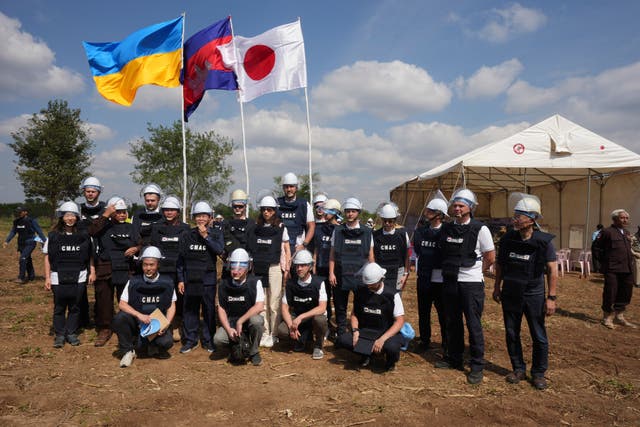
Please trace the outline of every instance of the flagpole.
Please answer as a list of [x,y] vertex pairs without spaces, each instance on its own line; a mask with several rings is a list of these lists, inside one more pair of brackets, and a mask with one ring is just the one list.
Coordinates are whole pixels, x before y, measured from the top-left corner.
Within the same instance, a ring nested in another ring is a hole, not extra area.
[[[249,175],[247,155],[246,144],[246,137],[245,128],[244,113],[243,104],[242,100],[240,96],[240,89],[239,87],[237,96],[240,107],[241,125],[242,140],[243,154],[245,173],[246,185],[246,193],[248,197],[250,194],[250,190]],[[230,15],[229,18],[232,36],[232,43],[235,57],[237,62],[239,60],[238,52],[236,47],[233,26],[232,18]],[[242,72],[238,63],[236,67],[238,73]]]
[[[186,213],[187,211],[187,161],[186,138],[184,108],[185,103],[184,100],[184,87],[182,87],[181,96],[181,112],[180,112],[182,127],[182,144],[183,166],[183,206],[182,213],[183,223],[187,221]],[[181,14],[183,18],[182,33],[182,44],[181,67],[184,71],[184,45],[185,23],[186,11]]]
[[[313,199],[313,182],[312,159],[312,153],[311,130],[308,94],[307,85],[305,85],[304,89],[306,109],[307,126],[308,134],[308,157],[309,179],[309,202],[312,203]],[[306,56],[305,58],[305,78],[306,76]],[[300,17],[298,17],[298,22],[301,29]]]

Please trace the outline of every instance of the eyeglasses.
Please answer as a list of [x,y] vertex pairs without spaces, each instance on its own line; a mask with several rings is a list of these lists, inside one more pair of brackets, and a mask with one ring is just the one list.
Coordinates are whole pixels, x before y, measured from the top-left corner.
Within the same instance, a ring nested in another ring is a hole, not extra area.
[[275,208],[271,207],[261,207],[260,210],[264,212],[265,211],[275,211]]
[[232,209],[236,210],[237,209],[242,209],[246,206],[244,205],[234,205],[233,204]]

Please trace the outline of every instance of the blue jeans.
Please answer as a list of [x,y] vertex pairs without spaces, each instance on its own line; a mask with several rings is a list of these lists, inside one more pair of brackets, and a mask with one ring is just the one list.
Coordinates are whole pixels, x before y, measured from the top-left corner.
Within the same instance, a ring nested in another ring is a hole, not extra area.
[[202,344],[213,344],[212,340],[216,330],[216,315],[215,300],[217,285],[205,285],[203,288],[205,293],[201,296],[183,295],[183,328],[185,336],[185,344],[196,344],[198,341],[198,331],[200,323],[200,309],[202,308],[203,323],[202,334]]
[[35,272],[31,255],[34,250],[36,246],[36,242],[32,240],[31,241],[25,242],[24,245],[19,248],[20,255],[19,262],[19,278],[22,280],[34,280],[35,276]]
[[523,353],[520,335],[523,314],[526,319],[529,328],[532,341],[532,358],[531,377],[539,377],[543,376],[548,368],[548,351],[549,347],[545,325],[545,297],[542,293],[542,295],[524,296],[522,310],[515,310],[511,307],[506,311],[503,304],[503,312],[506,335],[506,339],[507,347],[513,370],[515,371],[526,372],[526,365],[523,358]]

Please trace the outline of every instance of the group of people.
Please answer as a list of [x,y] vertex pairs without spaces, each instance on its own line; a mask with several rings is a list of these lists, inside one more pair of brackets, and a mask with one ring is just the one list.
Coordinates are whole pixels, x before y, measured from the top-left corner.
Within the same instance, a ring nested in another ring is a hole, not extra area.
[[[554,313],[557,295],[557,264],[552,235],[540,230],[536,221],[541,215],[540,199],[529,194],[513,193],[513,229],[501,236],[497,257],[490,229],[472,216],[478,201],[470,189],[458,189],[448,202],[441,194],[429,200],[411,241],[405,229],[397,224],[398,208],[390,202],[380,206],[377,213],[383,226],[375,230],[360,222],[361,202],[352,196],[342,203],[319,192],[310,203],[298,195],[298,178],[291,172],[282,177],[283,196],[265,195],[258,202],[259,213],[256,219],[248,218],[248,196],[242,189],[231,192],[232,217],[216,223],[212,207],[202,200],[191,204],[192,228],[180,220],[181,202],[174,196],[165,196],[155,183],[144,186],[141,193],[145,206],[129,218],[128,205],[122,197],[98,201],[103,189],[96,177],[85,178],[81,186],[85,201],[79,205],[67,200],[57,210],[58,220],[42,246],[45,257],[45,287],[54,293],[54,346],[79,345],[78,329],[88,323],[87,285],[95,286],[95,346],[102,347],[117,333],[122,367],[129,367],[138,355],[166,358],[175,341],[181,344],[180,353],[187,354],[200,346],[209,352],[228,347],[230,362],[261,365],[260,347],[270,348],[280,340],[290,340],[293,352],[310,351],[312,359],[323,359],[326,338],[359,355],[362,368],[371,364],[374,354],[384,354],[384,370],[395,370],[404,341],[402,334],[405,316],[402,295],[410,270],[410,248],[414,248],[416,259],[419,336],[414,347],[421,352],[431,349],[431,310],[435,305],[440,327],[442,358],[435,367],[464,371],[464,320],[469,336],[470,360],[467,381],[474,385],[483,381],[484,343],[482,320],[485,296],[484,276],[495,277],[493,299],[502,305],[507,347],[513,370],[505,379],[514,384],[527,378],[520,333],[523,315],[527,320],[532,340],[531,383],[538,389],[545,389],[549,347],[544,317]],[[604,324],[610,328],[614,321],[632,327],[622,314],[631,294],[626,285],[627,271],[617,270],[629,260],[613,250],[627,244],[626,212],[617,209],[612,216],[615,224],[601,234],[605,273]],[[19,234],[20,280],[33,279],[33,268],[26,254],[35,233],[44,238],[35,221],[20,213],[7,240]],[[217,272],[218,256],[223,260],[223,271]],[[353,294],[353,307],[348,317],[349,296]],[[118,304],[118,314],[114,309],[114,297]]]

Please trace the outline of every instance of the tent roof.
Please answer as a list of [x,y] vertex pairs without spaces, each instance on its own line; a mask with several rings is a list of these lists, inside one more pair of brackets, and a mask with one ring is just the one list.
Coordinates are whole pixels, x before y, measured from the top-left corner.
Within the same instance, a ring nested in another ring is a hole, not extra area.
[[503,190],[521,190],[526,186],[536,186],[583,178],[588,175],[602,175],[627,168],[640,167],[640,155],[633,152],[574,123],[559,115],[555,115],[547,119],[505,139],[491,143],[467,153],[415,177],[403,185],[425,187],[419,181],[438,179],[437,187],[449,190],[464,184],[475,191],[491,192]]

